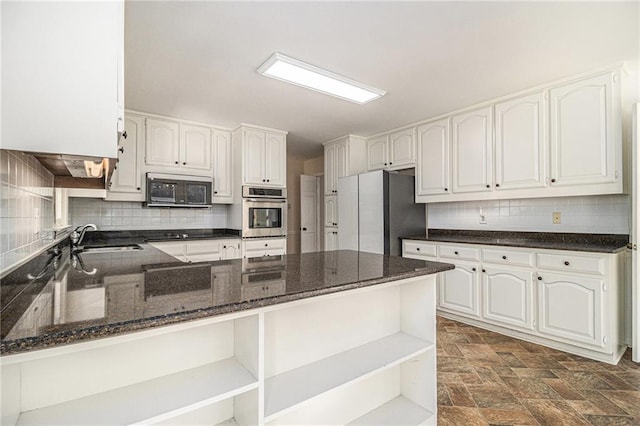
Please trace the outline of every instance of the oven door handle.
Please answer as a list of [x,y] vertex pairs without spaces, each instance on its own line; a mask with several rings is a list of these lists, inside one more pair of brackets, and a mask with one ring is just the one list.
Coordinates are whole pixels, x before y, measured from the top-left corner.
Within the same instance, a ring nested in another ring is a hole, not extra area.
[[244,200],[252,202],[267,203],[285,203],[288,201],[285,199],[275,199],[257,198],[259,199],[253,198],[245,198]]

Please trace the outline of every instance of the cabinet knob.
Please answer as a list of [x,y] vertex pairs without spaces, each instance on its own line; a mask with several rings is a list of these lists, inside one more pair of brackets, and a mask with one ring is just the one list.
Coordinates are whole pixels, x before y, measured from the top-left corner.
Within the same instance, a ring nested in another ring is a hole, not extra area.
[[178,163],[179,165],[179,161],[175,161],[176,166]]
[[459,255],[459,252],[458,251],[454,251],[454,252],[455,255]]
[[387,166],[387,163],[384,163],[384,166]]
[[140,191],[141,189],[141,187],[137,187],[137,190]]
[[337,223],[333,223],[334,227],[335,226],[339,225]]
[[265,247],[268,247],[268,243],[265,243]]
[[488,184],[487,183],[486,188],[490,188],[490,185]]
[[302,230],[305,231],[308,229],[305,227],[303,227]]
[[222,247],[225,249],[228,247],[225,245]]
[[419,251],[420,251],[420,247],[417,247],[416,250]]
[[447,192],[448,192],[448,188],[444,188],[444,191]]
[[332,233],[336,235],[339,233],[335,231]]
[[124,147],[122,146],[121,145],[118,149],[118,150],[120,153],[124,153]]
[[262,182],[265,182],[267,180],[263,179],[262,178]]
[[555,177],[554,179],[553,177],[551,180],[551,183],[555,183],[556,181]]
[[188,163],[184,162],[181,164],[185,165]]
[[270,182],[270,179],[267,179],[266,182]]
[[214,194],[217,194],[218,192],[219,191],[214,191]]
[[482,272],[484,273],[487,271],[484,269],[482,269]]
[[564,265],[567,266],[571,265],[570,264],[570,262],[568,261],[564,261]]
[[507,258],[506,254],[505,256],[504,254],[502,257],[503,260],[506,260]]
[[390,162],[389,165],[392,165],[394,163]]
[[474,268],[473,266],[472,271],[474,271],[475,273],[476,269],[475,266]]
[[125,130],[122,135],[124,139],[127,139],[128,135],[126,130]]
[[541,278],[543,277],[539,276],[538,275],[537,280],[541,281],[543,279]]
[[494,186],[499,187],[500,187],[500,184],[497,184]]

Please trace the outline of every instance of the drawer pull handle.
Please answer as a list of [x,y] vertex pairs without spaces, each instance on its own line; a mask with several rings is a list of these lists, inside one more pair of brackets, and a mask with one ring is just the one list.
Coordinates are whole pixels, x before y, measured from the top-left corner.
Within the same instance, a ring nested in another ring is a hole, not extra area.
[[420,251],[420,248],[418,247],[415,249],[418,251]]
[[507,260],[507,256],[505,255],[503,255],[502,258],[503,260]]
[[538,275],[537,280],[542,281],[542,277],[540,275],[539,277]]
[[570,262],[568,261],[564,261],[564,265],[567,266],[571,265],[570,264]]
[[484,273],[487,271],[484,269],[482,269],[482,272]]
[[455,255],[459,255],[459,252],[457,251],[454,252]]

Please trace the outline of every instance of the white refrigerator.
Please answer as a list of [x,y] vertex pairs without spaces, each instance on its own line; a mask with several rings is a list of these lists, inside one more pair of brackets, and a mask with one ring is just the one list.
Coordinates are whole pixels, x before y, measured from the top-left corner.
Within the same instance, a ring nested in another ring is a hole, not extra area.
[[401,256],[401,238],[412,235],[426,235],[425,204],[415,204],[414,186],[415,188],[414,176],[379,170],[338,179],[338,250],[355,250],[374,253]]

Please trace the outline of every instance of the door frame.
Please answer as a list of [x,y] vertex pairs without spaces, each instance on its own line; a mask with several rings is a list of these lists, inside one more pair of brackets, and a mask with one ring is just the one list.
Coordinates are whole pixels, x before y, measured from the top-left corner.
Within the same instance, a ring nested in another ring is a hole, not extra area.
[[640,150],[638,145],[640,134],[640,103],[633,104],[632,117],[632,196],[631,200],[632,210],[632,223],[630,243],[631,250],[632,272],[631,286],[632,302],[632,322],[631,326],[632,342],[632,358],[634,362],[640,363],[640,253],[638,249],[640,229],[640,210],[638,203],[640,195],[640,171],[637,170],[640,165]]

